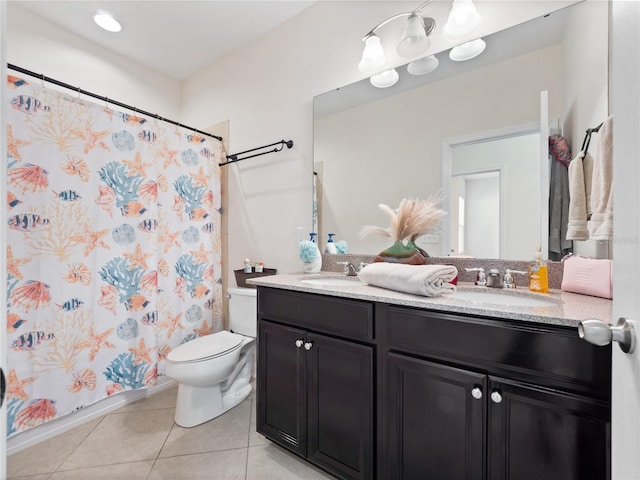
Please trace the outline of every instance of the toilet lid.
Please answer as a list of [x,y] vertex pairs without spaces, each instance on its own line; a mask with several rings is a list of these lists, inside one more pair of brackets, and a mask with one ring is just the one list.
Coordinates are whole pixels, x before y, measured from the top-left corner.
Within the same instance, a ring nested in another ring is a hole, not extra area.
[[217,333],[204,336],[198,338],[181,345],[174,349],[168,354],[167,359],[172,362],[188,362],[202,360],[227,353],[239,347],[244,337],[242,335],[236,334],[226,331],[222,331]]

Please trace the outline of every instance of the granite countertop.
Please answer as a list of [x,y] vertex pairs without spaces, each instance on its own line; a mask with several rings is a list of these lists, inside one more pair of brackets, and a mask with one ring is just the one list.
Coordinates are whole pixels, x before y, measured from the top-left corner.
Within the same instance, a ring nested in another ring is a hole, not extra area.
[[[509,290],[476,286],[470,283],[458,283],[458,291],[479,291],[497,294],[510,295],[547,300],[553,305],[547,306],[517,306],[476,302],[462,299],[456,299],[446,293],[435,297],[425,297],[361,284],[356,277],[349,277],[331,272],[321,272],[317,274],[284,274],[254,278],[246,281],[253,285],[363,300],[435,310],[492,317],[496,318],[573,327],[577,328],[580,322],[588,318],[594,318],[612,324],[612,300],[564,292],[559,290],[552,290],[547,294],[534,293],[525,288]],[[351,279],[355,286],[332,286],[308,284],[301,281],[318,278],[330,278]]]

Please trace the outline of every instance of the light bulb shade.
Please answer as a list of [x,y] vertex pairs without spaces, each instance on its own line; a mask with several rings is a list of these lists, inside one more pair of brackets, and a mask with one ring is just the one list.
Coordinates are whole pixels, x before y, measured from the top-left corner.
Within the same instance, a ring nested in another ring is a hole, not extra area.
[[365,46],[363,50],[362,58],[358,65],[359,70],[365,73],[374,73],[383,68],[386,64],[386,60],[380,39],[377,35],[373,34],[366,38],[365,42]]
[[472,59],[479,55],[484,51],[486,47],[486,43],[481,39],[478,39],[471,41],[453,48],[449,54],[450,59],[454,61],[464,61]]
[[400,42],[397,47],[397,53],[401,56],[407,58],[415,57],[424,54],[430,46],[430,41],[427,35],[423,18],[419,15],[412,13],[407,20]]
[[116,20],[109,14],[101,11],[94,15],[94,22],[99,26],[105,30],[112,32],[117,32],[121,31],[121,27],[120,23]]
[[391,69],[386,71],[379,73],[370,77],[370,83],[374,86],[378,88],[387,88],[393,86],[399,80],[399,75],[395,69]]
[[439,60],[433,55],[428,56],[412,62],[408,64],[407,69],[408,73],[412,75],[424,75],[432,72],[438,68]]
[[482,21],[482,17],[478,13],[476,8],[472,0],[454,0],[452,9],[449,15],[448,20],[443,28],[442,35],[446,40],[455,41],[463,39],[474,33],[480,25]]

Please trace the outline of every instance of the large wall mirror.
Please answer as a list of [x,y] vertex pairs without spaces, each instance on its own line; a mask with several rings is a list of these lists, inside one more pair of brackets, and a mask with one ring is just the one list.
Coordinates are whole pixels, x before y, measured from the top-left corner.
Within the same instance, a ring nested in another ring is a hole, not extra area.
[[408,75],[405,68],[398,68],[401,78],[392,88],[376,89],[366,79],[314,98],[314,169],[316,174],[318,231],[323,246],[328,232],[348,242],[349,253],[376,254],[389,246],[389,239],[361,240],[358,233],[363,225],[387,226],[386,218],[377,205],[383,203],[395,208],[402,198],[441,195],[447,218],[438,234],[425,236],[417,243],[433,256],[455,255],[460,252],[477,257],[527,261],[538,244],[547,245],[549,159],[541,152],[548,138],[540,126],[548,121],[552,133],[565,135],[576,154],[586,129],[596,126],[608,116],[608,7],[606,2],[582,2],[485,37],[487,48],[482,55],[466,62],[451,62],[446,51],[438,53],[439,67],[433,72],[419,77]]

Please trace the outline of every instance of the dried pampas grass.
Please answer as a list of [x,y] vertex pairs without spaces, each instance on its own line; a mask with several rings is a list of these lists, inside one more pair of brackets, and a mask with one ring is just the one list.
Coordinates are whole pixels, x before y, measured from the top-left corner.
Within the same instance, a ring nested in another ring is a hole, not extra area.
[[402,199],[396,211],[384,204],[380,204],[379,207],[387,216],[390,222],[390,226],[386,228],[375,226],[366,226],[361,229],[359,233],[361,239],[380,237],[388,237],[392,238],[396,241],[403,241],[407,239],[413,242],[421,235],[438,231],[441,219],[447,213],[437,207],[440,202],[439,196],[432,196],[425,200],[413,199]]

